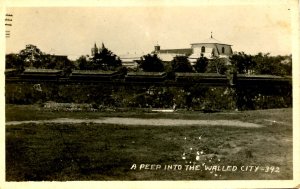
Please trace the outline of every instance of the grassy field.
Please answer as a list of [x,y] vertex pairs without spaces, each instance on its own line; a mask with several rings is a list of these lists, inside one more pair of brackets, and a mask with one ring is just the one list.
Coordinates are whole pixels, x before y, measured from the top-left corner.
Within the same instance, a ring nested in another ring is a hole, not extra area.
[[142,125],[128,126],[120,124],[97,124],[89,122],[83,123],[46,123],[42,124],[34,123],[11,125],[6,125],[6,181],[43,180],[161,180],[217,180],[292,179],[292,109],[279,109],[236,112],[229,112],[205,114],[198,112],[150,113],[132,111],[126,112],[55,112],[47,111],[37,106],[28,106],[6,105],[6,121],[41,120],[60,118],[95,119],[106,117],[159,118],[194,120],[238,120],[262,125],[262,127],[256,128],[199,125],[191,126],[148,126]]

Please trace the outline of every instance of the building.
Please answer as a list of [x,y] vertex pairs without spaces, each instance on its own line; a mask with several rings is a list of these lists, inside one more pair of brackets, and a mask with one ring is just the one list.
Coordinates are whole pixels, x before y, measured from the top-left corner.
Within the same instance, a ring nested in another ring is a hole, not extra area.
[[[132,54],[126,53],[128,54],[125,54],[118,56],[122,62],[122,65],[130,69],[135,69],[139,66],[138,65],[137,61],[140,60],[141,56],[145,55],[143,54],[138,54],[136,53]],[[105,47],[103,43],[102,42],[102,47],[100,48],[97,47],[96,43],[95,43],[93,48],[91,48],[91,57],[93,57],[97,54],[101,52]]]
[[146,55],[143,53],[133,53],[135,54],[126,53],[128,54],[124,54],[120,55],[120,58],[122,62],[122,65],[126,67],[126,68],[133,69],[133,70],[138,68],[138,61],[140,61],[142,56]]
[[[224,58],[228,60],[227,62],[229,63],[229,58],[233,53],[232,49],[230,44],[224,43],[217,40],[213,37],[211,32],[210,38],[209,38],[197,43],[192,43],[190,48],[176,49],[161,49],[158,44],[154,46],[154,50],[151,54],[157,54],[162,61],[166,63],[172,61],[175,56],[187,56],[193,66],[199,57],[203,56],[210,60],[214,58]],[[123,66],[132,69],[136,69],[138,66],[138,62],[145,53],[135,54],[137,53],[131,54],[127,53],[119,56],[122,62]],[[91,55],[93,56],[101,51],[101,48],[97,48],[96,42],[91,50]],[[102,49],[105,48],[102,42]]]
[[161,49],[159,45],[154,46],[154,51],[151,53],[156,53],[164,62],[168,62],[172,61],[175,56],[188,56],[189,60],[193,65],[199,57],[203,56],[207,58],[207,59],[220,58],[224,58],[229,59],[229,58],[233,53],[232,49],[230,44],[224,43],[219,41],[214,38],[213,37],[211,33],[211,37],[200,42],[191,44],[191,48],[179,49]]
[[93,49],[92,47],[91,52],[91,56],[95,56],[99,51],[98,52],[98,48],[95,42]]
[[102,42],[102,47],[100,48],[97,47],[96,43],[95,43],[93,48],[91,50],[91,55],[92,57],[101,52],[101,50],[105,48],[104,44]]

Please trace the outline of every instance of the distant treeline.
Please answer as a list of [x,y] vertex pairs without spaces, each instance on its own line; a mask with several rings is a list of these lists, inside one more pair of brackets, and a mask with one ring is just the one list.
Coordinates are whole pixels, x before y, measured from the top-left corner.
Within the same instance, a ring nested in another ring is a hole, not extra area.
[[164,62],[155,54],[148,54],[140,57],[140,60],[136,60],[138,66],[135,69],[123,67],[121,59],[103,45],[100,51],[91,56],[85,54],[74,61],[69,60],[66,56],[53,55],[42,52],[40,49],[33,45],[26,45],[26,48],[15,54],[6,54],[6,69],[12,69],[23,70],[27,68],[54,69],[64,70],[64,72],[70,72],[70,70],[91,70],[114,71],[119,70],[153,72],[167,72],[169,76],[176,72],[213,73],[225,74],[229,71],[239,74],[263,74],[284,76],[292,74],[292,55],[280,56],[271,56],[268,54],[259,53],[255,55],[249,55],[242,52],[236,53],[231,56],[230,59],[220,58],[214,58],[209,60],[201,55],[193,65],[192,65],[187,56],[177,56],[170,62]]
[[170,62],[164,62],[155,54],[149,54],[142,57],[137,62],[137,69],[130,69],[123,67],[120,58],[104,47],[92,57],[82,56],[75,61],[71,61],[65,56],[60,56],[43,53],[35,46],[28,45],[18,54],[6,54],[6,80],[5,93],[6,103],[23,104],[43,103],[49,101],[64,103],[87,103],[92,105],[93,109],[100,110],[107,108],[180,108],[209,111],[235,109],[243,110],[250,109],[279,108],[292,106],[292,56],[271,56],[267,54],[248,55],[242,52],[233,55],[229,59],[216,58],[209,60],[201,56],[192,67],[187,57],[177,56]]

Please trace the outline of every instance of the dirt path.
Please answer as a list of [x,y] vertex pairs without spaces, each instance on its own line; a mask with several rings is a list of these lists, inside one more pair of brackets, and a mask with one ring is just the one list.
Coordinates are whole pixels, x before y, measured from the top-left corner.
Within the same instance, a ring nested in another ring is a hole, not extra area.
[[87,123],[108,124],[129,125],[133,126],[134,125],[159,126],[228,126],[241,127],[254,128],[263,127],[263,125],[235,120],[195,120],[173,119],[153,119],[131,118],[109,117],[103,117],[105,118],[95,119],[78,119],[62,118],[50,120],[45,120],[23,121],[12,121],[6,122],[6,125],[14,125],[34,123],[34,124],[53,123],[69,123],[67,124],[74,123]]

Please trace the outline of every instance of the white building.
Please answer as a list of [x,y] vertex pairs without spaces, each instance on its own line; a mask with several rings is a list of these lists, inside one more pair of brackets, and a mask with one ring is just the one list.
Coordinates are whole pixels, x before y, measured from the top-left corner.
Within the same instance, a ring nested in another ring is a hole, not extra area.
[[138,63],[137,62],[142,58],[140,57],[144,56],[144,53],[140,54],[134,53],[135,54],[131,54],[127,53],[128,54],[124,54],[119,56],[122,62],[122,65],[128,68],[135,69],[138,67]]
[[200,42],[191,44],[191,48],[181,49],[160,49],[160,46],[158,45],[155,46],[155,50],[152,52],[157,54],[159,58],[160,58],[165,62],[167,62],[172,61],[175,56],[188,56],[189,60],[193,65],[199,57],[200,58],[202,55],[208,59],[219,58],[224,58],[229,59],[229,58],[233,53],[231,46],[233,46],[232,45],[221,42],[217,40],[211,35],[210,38],[204,40]]
[[[160,49],[160,45],[156,45],[152,54],[157,54],[160,59],[164,62],[171,62],[175,56],[187,56],[193,66],[199,57],[203,56],[208,59],[219,58],[224,58],[228,60],[229,63],[229,58],[233,53],[232,49],[230,44],[224,43],[217,40],[211,34],[210,38],[204,40],[200,42],[191,44],[191,48],[177,49]],[[138,62],[141,57],[145,55],[145,53],[141,53],[137,54],[138,53],[131,54],[127,53],[119,56],[122,62],[123,66],[128,68],[135,69],[138,67]],[[99,48],[95,44],[91,51],[92,56],[102,50]],[[102,42],[102,48],[104,48],[104,44]]]

